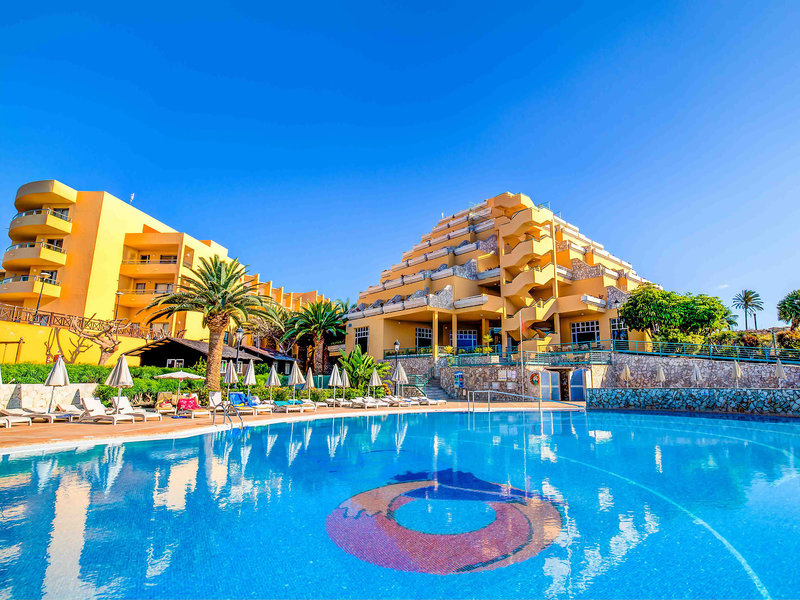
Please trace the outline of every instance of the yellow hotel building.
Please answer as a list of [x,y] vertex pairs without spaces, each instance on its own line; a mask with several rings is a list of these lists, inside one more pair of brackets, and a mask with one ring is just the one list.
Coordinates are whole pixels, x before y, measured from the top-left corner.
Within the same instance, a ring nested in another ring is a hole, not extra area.
[[359,302],[347,315],[346,351],[358,345],[380,360],[398,341],[401,348],[437,356],[444,351],[465,350],[484,345],[484,336],[491,336],[491,344],[517,348],[520,338],[520,319],[524,325],[522,340],[523,350],[543,350],[547,345],[613,339],[639,339],[639,332],[627,332],[617,315],[617,307],[625,301],[628,293],[644,281],[626,261],[616,257],[544,206],[537,206],[526,195],[505,193],[443,219],[411,249],[402,254],[401,261],[381,273],[379,282],[359,294]]
[[[104,191],[77,191],[55,179],[29,183],[19,188],[15,201],[16,214],[10,222],[9,233],[11,244],[3,254],[0,287],[0,304],[81,317],[121,321],[131,328],[145,328],[146,313],[140,312],[156,295],[173,290],[199,263],[200,259],[216,255],[228,259],[228,249],[213,241],[198,239],[174,229],[127,203]],[[207,339],[207,330],[202,327],[200,313],[182,313],[170,318],[156,321],[145,337],[169,335],[198,340]],[[316,292],[292,293],[266,282],[260,282],[258,274],[247,277],[258,284],[258,292],[295,311],[304,303],[321,298]]]

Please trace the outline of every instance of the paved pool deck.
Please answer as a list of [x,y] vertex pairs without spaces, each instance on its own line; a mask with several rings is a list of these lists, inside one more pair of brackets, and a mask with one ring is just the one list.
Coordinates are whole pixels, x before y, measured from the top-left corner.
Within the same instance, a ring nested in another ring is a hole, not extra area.
[[[0,455],[23,452],[32,453],[90,446],[99,444],[185,437],[230,429],[230,424],[223,422],[222,414],[218,414],[214,425],[211,417],[177,418],[167,415],[160,421],[126,422],[113,425],[106,423],[51,423],[36,422],[31,425],[15,425],[10,428],[0,428]],[[445,405],[402,408],[356,409],[344,408],[318,408],[317,412],[309,411],[301,413],[277,413],[242,417],[245,426],[254,426],[263,424],[335,417],[355,417],[379,413],[386,414],[397,414],[417,412],[464,412],[468,410],[467,402],[449,401]],[[525,410],[538,411],[538,402],[492,402],[491,412]],[[586,407],[581,403],[567,404],[544,402],[541,409],[550,411],[582,410]],[[475,410],[486,413],[486,403],[478,403]],[[234,418],[234,427],[240,427],[238,419]]]

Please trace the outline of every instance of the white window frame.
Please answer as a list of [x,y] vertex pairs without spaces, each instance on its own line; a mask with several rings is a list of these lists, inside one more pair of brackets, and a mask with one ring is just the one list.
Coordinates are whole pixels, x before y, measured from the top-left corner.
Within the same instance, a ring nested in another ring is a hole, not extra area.
[[364,353],[369,351],[369,327],[354,328],[354,345],[360,345],[359,342],[360,339],[366,339],[366,349],[364,349]]
[[183,368],[184,366],[184,359],[167,359],[166,368]]
[[578,334],[587,333],[595,333],[595,338],[591,341],[596,341],[600,339],[600,333],[599,320],[588,320],[586,321],[574,322],[570,324],[571,340],[573,344],[584,343],[589,343],[586,340],[578,342],[577,338]]

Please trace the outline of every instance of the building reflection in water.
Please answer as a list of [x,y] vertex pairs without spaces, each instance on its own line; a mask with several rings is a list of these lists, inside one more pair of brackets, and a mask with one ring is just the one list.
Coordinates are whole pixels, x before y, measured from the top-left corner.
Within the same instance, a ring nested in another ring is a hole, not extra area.
[[[198,553],[216,551],[218,561],[232,552],[226,544],[251,544],[241,531],[271,539],[274,531],[304,527],[309,537],[319,534],[312,527],[342,500],[408,472],[466,471],[481,479],[544,497],[557,505],[563,520],[562,532],[551,546],[526,562],[540,574],[541,593],[550,598],[590,595],[593,584],[627,561],[647,540],[655,540],[673,522],[687,517],[663,502],[611,475],[618,471],[631,481],[649,480],[667,497],[675,497],[690,511],[708,505],[739,508],[745,505],[753,481],[783,481],[795,477],[793,438],[786,436],[785,451],[767,444],[766,434],[733,424],[726,435],[716,435],[703,420],[652,427],[653,420],[614,416],[590,417],[579,413],[439,415],[438,420],[423,414],[369,415],[353,420],[339,418],[226,432],[166,442],[142,442],[32,457],[5,458],[0,464],[0,498],[3,526],[0,536],[0,571],[7,574],[0,593],[4,597],[83,597],[115,591],[131,597],[158,596],[177,577],[197,575],[199,566],[189,564]],[[630,460],[632,440],[642,449],[643,460]],[[606,472],[580,467],[575,461],[602,467]],[[686,484],[703,480],[703,488]]]

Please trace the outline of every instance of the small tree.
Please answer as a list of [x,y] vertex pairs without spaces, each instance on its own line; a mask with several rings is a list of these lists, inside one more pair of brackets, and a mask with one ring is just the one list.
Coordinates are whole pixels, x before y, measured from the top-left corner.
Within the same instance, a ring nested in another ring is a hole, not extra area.
[[678,328],[680,321],[678,309],[678,295],[674,293],[663,290],[652,284],[643,284],[634,290],[626,301],[619,309],[619,315],[630,329],[647,332],[652,336],[657,335],[660,331]]
[[794,332],[800,325],[800,290],[794,290],[786,295],[777,305],[779,320],[790,324],[790,330]]
[[757,329],[757,323],[756,312],[763,310],[763,303],[759,294],[752,290],[744,289],[733,298],[733,307],[743,311],[745,320],[745,329],[748,329],[748,314],[752,314],[754,319],[755,328]]
[[360,346],[356,346],[352,351],[340,357],[339,361],[342,368],[346,370],[352,387],[363,391],[371,376],[372,370],[376,369],[379,375],[382,379],[389,374],[391,367],[387,362],[376,363],[372,356],[362,352]]

